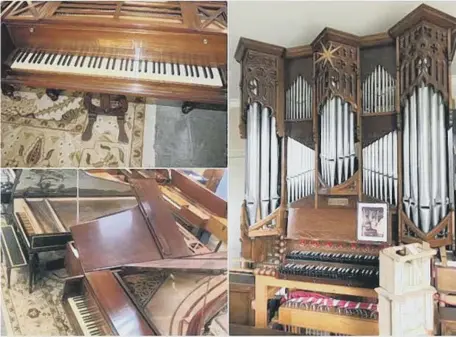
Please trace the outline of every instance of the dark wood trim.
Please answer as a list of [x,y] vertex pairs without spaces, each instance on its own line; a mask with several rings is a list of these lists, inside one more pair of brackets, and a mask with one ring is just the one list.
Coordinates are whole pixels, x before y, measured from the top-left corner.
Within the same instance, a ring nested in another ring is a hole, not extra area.
[[80,76],[77,75],[71,76],[60,74],[52,74],[33,72],[20,72],[16,71],[2,80],[2,84],[19,85],[24,85],[32,87],[48,87],[51,82],[53,85],[58,84],[59,89],[79,91],[83,88],[85,92],[96,93],[106,93],[118,95],[123,95],[127,94],[136,96],[151,97],[158,99],[170,99],[174,100],[218,104],[226,104],[226,89],[203,86],[153,82],[141,82],[124,79],[109,79],[109,81],[102,77]]
[[360,37],[352,34],[326,27],[310,44],[314,50],[318,49],[320,43],[324,43],[328,41],[341,43],[353,46],[359,46],[360,42]]
[[384,45],[394,45],[395,41],[387,32],[381,32],[383,33],[378,33],[364,36],[360,37],[360,46],[361,48],[376,47]]
[[304,46],[299,46],[295,47],[287,48],[285,52],[285,58],[290,59],[304,57],[308,57],[312,56],[313,52],[312,47],[311,45],[306,45]]
[[407,15],[401,20],[389,29],[388,33],[394,38],[403,34],[407,30],[415,25],[421,21],[426,21],[436,25],[442,28],[447,28],[451,29],[456,27],[456,18],[448,14],[429,6],[425,4],[421,4],[421,5]]
[[242,37],[241,37],[238,43],[238,45],[235,53],[235,57],[236,61],[241,62],[244,56],[244,55],[247,50],[252,50],[264,53],[281,57],[285,54],[285,48],[283,47],[254,40]]

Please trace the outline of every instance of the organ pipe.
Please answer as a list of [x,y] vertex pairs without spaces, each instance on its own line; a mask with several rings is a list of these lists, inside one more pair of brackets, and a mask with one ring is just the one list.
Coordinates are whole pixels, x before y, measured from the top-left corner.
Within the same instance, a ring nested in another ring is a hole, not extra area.
[[276,132],[276,119],[272,115],[271,110],[256,102],[248,106],[247,119],[246,166],[246,203],[249,225],[255,224],[258,220],[266,217],[278,207],[279,197],[279,149],[278,138]]

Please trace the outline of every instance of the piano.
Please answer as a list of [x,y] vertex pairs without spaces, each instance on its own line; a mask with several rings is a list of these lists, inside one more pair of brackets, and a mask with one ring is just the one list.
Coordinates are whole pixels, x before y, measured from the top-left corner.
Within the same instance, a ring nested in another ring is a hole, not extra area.
[[[129,184],[100,178],[82,171],[68,169],[50,170],[24,169],[17,171],[8,215],[18,235],[22,248],[29,260],[29,290],[32,291],[34,277],[38,271],[39,253],[64,250],[67,244],[72,238],[70,230],[79,221],[89,221],[99,217],[131,208],[137,204],[134,194]],[[79,199],[77,188],[79,184]]]
[[[136,177],[154,177],[159,183],[160,190],[169,208],[177,220],[179,222],[193,232],[192,228],[199,232],[206,232],[216,238],[219,243],[218,247],[223,243],[227,244],[227,202],[206,187],[198,180],[204,178],[192,172],[186,172],[182,170],[163,170],[135,170],[130,173],[126,172],[126,175],[131,177],[133,172]],[[206,244],[210,237],[208,237],[202,242]],[[224,170],[211,169],[208,171],[222,171]]]
[[[97,114],[110,114],[116,116],[122,130],[127,103],[125,95],[153,98],[157,103],[172,105],[180,104],[184,113],[189,113],[194,107],[207,108],[226,111],[227,79],[226,72],[227,36],[227,10],[225,2],[186,2],[134,2],[59,1],[39,2],[15,1],[2,6],[2,93],[14,98],[14,92],[21,86],[46,88],[49,98],[56,100],[62,89],[85,92],[85,105],[89,112],[90,122],[96,119]],[[92,122],[87,127],[83,140],[90,139]],[[100,105],[91,103],[94,94],[100,95]],[[119,141],[126,141],[125,135],[121,134]]]
[[155,179],[131,178],[129,181],[134,191],[138,204],[133,208],[73,226],[71,230],[74,242],[67,251],[67,268],[71,277],[66,281],[62,300],[67,315],[76,332],[85,335],[197,335],[210,333],[212,323],[216,332],[227,323],[220,324],[221,317],[226,317],[227,301],[226,253],[209,253],[195,255],[188,246],[171,213],[167,208]]

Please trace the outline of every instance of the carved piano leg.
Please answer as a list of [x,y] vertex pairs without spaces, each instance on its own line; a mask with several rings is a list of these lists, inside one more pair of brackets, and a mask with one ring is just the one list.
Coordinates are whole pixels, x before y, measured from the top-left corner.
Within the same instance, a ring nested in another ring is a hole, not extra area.
[[183,114],[187,114],[191,112],[195,107],[195,104],[191,102],[184,102],[182,105],[182,112]]
[[118,141],[124,143],[128,143],[128,137],[126,133],[124,125],[125,125],[125,116],[117,116],[117,121],[119,129]]
[[88,141],[90,140],[92,136],[92,132],[93,126],[96,120],[97,116],[97,114],[89,111],[88,116],[88,123],[85,130],[82,135],[81,139],[84,141]]
[[53,89],[46,89],[46,94],[52,101],[56,101],[57,100],[59,96],[62,91],[63,90]]
[[92,94],[87,92],[84,96],[84,105],[88,110],[89,118],[89,122],[82,136],[82,140],[86,141],[91,139],[93,125],[98,115],[116,116],[119,128],[119,132],[118,141],[126,143],[128,142],[128,137],[125,131],[125,115],[128,109],[128,102],[125,96],[119,95],[100,94],[100,105],[98,106],[92,103]]
[[9,84],[3,84],[3,83],[1,84],[2,94],[12,99],[19,99],[19,98],[14,96],[14,94],[15,90],[16,90],[14,86]]

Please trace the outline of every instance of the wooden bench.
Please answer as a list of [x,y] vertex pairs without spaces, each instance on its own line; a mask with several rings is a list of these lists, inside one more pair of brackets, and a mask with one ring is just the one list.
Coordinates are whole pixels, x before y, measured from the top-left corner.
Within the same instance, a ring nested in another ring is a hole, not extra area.
[[1,226],[1,261],[5,262],[7,273],[7,284],[10,289],[10,281],[11,269],[26,266],[27,262],[21,248],[17,237],[13,227],[11,226]]

